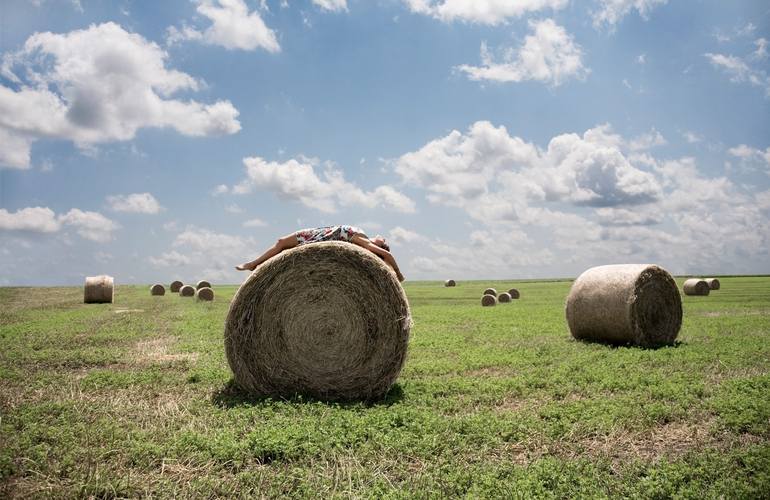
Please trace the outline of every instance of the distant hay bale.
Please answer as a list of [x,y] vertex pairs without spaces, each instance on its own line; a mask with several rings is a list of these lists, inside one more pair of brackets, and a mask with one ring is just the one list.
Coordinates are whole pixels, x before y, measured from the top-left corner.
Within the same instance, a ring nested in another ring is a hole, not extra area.
[[179,293],[180,297],[193,297],[195,294],[196,290],[193,286],[189,285],[185,285],[180,288]]
[[496,289],[492,288],[488,288],[482,293],[485,295],[491,295],[497,297],[497,293]]
[[520,298],[520,294],[518,290],[514,288],[510,288],[507,293],[510,295],[511,299],[518,299]]
[[571,333],[575,339],[622,344],[632,344],[646,347],[674,343],[682,323],[682,310],[681,299],[675,282],[669,273],[658,266],[645,264],[595,266],[581,274],[573,284],[566,301],[565,313]]
[[214,290],[209,287],[205,287],[198,289],[195,293],[196,298],[201,301],[213,301],[214,297]]
[[178,293],[184,284],[183,283],[183,282],[176,280],[178,281],[173,281],[170,285],[170,292],[173,293]]
[[683,285],[683,291],[685,295],[694,296],[708,296],[711,289],[707,281],[702,279],[694,278],[685,281]]
[[161,296],[165,295],[165,288],[163,285],[159,284],[153,284],[150,289],[151,295],[156,296]]
[[260,265],[243,283],[232,300],[225,325],[225,347],[227,359],[238,385],[251,393],[262,396],[285,397],[301,394],[324,400],[369,400],[381,398],[387,393],[398,376],[405,360],[412,321],[407,298],[394,272],[379,258],[369,251],[345,242],[323,242],[300,246],[283,252]]
[[446,288],[447,287],[454,287],[456,286],[456,282],[454,280],[450,279],[448,280],[446,280],[444,284]]
[[202,280],[198,282],[196,286],[196,289],[207,288],[211,288],[211,283],[205,280]]
[[481,304],[483,307],[487,307],[494,306],[497,304],[497,300],[496,296],[489,294],[484,293],[481,298]]
[[500,303],[510,303],[512,299],[512,298],[509,293],[505,292],[504,292],[500,294],[497,298]]
[[705,279],[706,282],[709,286],[710,290],[719,290],[720,288],[720,283],[719,279],[715,278],[709,278]]
[[113,303],[114,285],[114,278],[107,275],[98,275],[100,276],[86,277],[85,279],[84,294],[84,303]]

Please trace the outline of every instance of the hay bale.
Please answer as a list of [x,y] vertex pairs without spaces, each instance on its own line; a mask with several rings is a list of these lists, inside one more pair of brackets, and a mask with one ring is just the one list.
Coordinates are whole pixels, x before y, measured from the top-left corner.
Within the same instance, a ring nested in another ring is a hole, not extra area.
[[507,293],[510,295],[511,299],[518,299],[520,298],[520,294],[518,290],[514,288],[510,288]]
[[185,285],[180,288],[179,293],[180,297],[193,297],[195,294],[196,290],[193,286],[189,285]]
[[719,290],[720,288],[720,281],[716,278],[708,278],[704,280],[706,281],[706,282],[709,286],[710,290]]
[[706,280],[696,278],[685,280],[683,287],[683,291],[685,295],[694,296],[708,296],[711,288],[710,287]]
[[196,298],[201,301],[213,301],[214,297],[214,292],[212,288],[208,287],[199,288],[195,293]]
[[114,278],[107,275],[98,275],[100,276],[86,277],[85,279],[84,294],[84,303],[113,303],[114,283]]
[[211,288],[211,283],[205,280],[202,280],[198,282],[196,286],[196,289],[207,288]]
[[495,297],[498,295],[496,289],[492,288],[488,288],[482,293],[485,295],[491,295]]
[[170,292],[173,293],[178,293],[182,287],[183,286],[183,282],[176,280],[177,281],[173,281],[170,285]]
[[444,284],[446,288],[447,287],[454,287],[456,286],[456,282],[454,280],[450,279],[448,280],[446,280]]
[[369,400],[383,397],[399,375],[404,362],[412,322],[407,298],[395,274],[382,260],[369,251],[345,242],[322,242],[285,251],[263,263],[244,281],[232,300],[225,325],[225,346],[227,359],[238,385],[249,392],[262,396],[285,397],[301,394],[324,400]]
[[159,284],[153,284],[150,289],[151,295],[156,296],[161,296],[165,295],[165,288],[163,285]]
[[484,293],[481,298],[481,304],[483,307],[487,307],[494,306],[497,304],[497,300],[496,296],[489,294]]
[[497,297],[499,302],[502,303],[510,303],[512,299],[512,297],[507,292],[503,292]]
[[682,310],[681,299],[675,282],[669,273],[658,266],[645,264],[595,266],[581,274],[573,284],[566,302],[566,316],[572,336],[576,339],[645,346],[651,346],[674,343],[682,323]]

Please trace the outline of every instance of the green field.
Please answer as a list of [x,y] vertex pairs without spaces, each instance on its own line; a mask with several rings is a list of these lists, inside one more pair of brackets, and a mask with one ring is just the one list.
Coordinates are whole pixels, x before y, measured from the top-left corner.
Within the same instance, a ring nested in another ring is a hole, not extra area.
[[[576,342],[569,335],[562,307],[571,282],[459,282],[455,289],[433,282],[406,283],[414,320],[408,359],[398,382],[385,401],[374,404],[339,404],[300,400],[280,401],[250,399],[233,388],[223,349],[223,323],[234,287],[215,287],[217,299],[208,305],[172,295],[150,297],[147,287],[118,286],[114,305],[83,305],[81,288],[2,288],[0,296],[0,497],[272,496],[343,497],[542,497],[747,498],[770,497],[770,278],[722,278],[722,289],[706,297],[683,297],[684,321],[677,345],[653,350]],[[487,286],[519,288],[522,299],[492,308],[479,307],[480,292]]]

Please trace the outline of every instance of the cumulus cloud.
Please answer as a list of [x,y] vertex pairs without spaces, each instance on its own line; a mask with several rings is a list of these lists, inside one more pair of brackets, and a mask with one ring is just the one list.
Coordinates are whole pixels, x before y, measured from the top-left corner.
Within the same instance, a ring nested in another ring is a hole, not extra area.
[[492,25],[497,25],[505,22],[510,18],[517,18],[527,14],[547,9],[560,10],[568,4],[568,0],[518,0],[514,1],[508,0],[403,0],[411,12],[430,16],[445,22],[461,21]]
[[766,97],[770,97],[770,78],[765,71],[754,67],[748,63],[746,59],[736,56],[717,53],[705,53],[704,55],[714,67],[720,69],[730,77],[730,81],[734,83],[745,83],[762,88],[765,92]]
[[261,219],[257,218],[253,218],[242,223],[243,227],[253,228],[254,227],[262,227],[267,226],[267,223]]
[[75,208],[66,213],[57,216],[54,211],[47,207],[28,207],[12,213],[0,208],[0,231],[13,231],[35,233],[54,233],[59,231],[65,226],[72,227],[83,238],[98,242],[106,242],[112,239],[113,232],[119,228],[118,224],[97,212],[85,211]]
[[147,214],[158,214],[163,208],[154,196],[149,193],[136,193],[127,195],[114,195],[106,197],[112,211],[121,212]]
[[244,180],[230,189],[233,194],[247,194],[256,189],[272,191],[282,198],[298,201],[307,206],[328,213],[336,212],[340,206],[360,206],[368,208],[381,207],[403,213],[410,213],[416,211],[414,202],[391,186],[383,185],[370,191],[366,191],[346,180],[342,171],[329,162],[325,164],[320,175],[316,172],[316,168],[321,166],[318,160],[301,157],[283,162],[268,161],[259,157],[248,157],[243,159],[247,176]]
[[[259,48],[272,52],[280,52],[280,47],[275,32],[266,26],[258,11],[249,11],[248,7],[243,0],[198,0],[197,12],[211,22],[210,26],[203,30],[185,25],[179,28],[172,26],[167,29],[167,43],[172,45],[181,41],[190,40],[223,47],[230,50],[237,49],[250,51]],[[324,3],[339,4],[337,0],[319,0]]]
[[398,244],[407,243],[411,243],[421,241],[425,238],[418,233],[404,228],[400,226],[397,226],[389,231],[387,239],[392,243]]
[[112,240],[112,233],[119,227],[116,223],[101,214],[97,212],[83,211],[75,208],[58,218],[62,224],[74,227],[77,233],[83,238],[97,242],[106,242]]
[[766,169],[766,173],[770,176],[770,147],[766,148],[764,151],[741,143],[740,145],[733,147],[728,150],[729,154],[739,159],[744,166],[757,168],[760,169]]
[[347,4],[347,0],[312,0],[313,4],[314,4],[324,10],[333,12],[344,11],[348,10]]
[[0,84],[0,164],[7,167],[28,168],[30,164],[30,148],[34,141],[45,138],[68,139],[83,149],[90,149],[101,143],[132,140],[138,129],[146,127],[172,128],[185,135],[201,136],[236,133],[240,128],[237,111],[229,101],[220,101],[210,104],[170,98],[177,92],[199,90],[200,82],[188,74],[166,67],[168,54],[155,44],[110,22],[63,34],[37,33],[28,38],[21,50],[3,57],[2,74],[13,83],[13,88]]
[[607,26],[612,28],[616,25],[627,15],[635,10],[641,17],[646,19],[651,11],[657,6],[666,4],[668,0],[598,0],[598,8],[593,13],[593,23],[595,27]]
[[526,37],[522,46],[516,49],[506,48],[501,62],[496,62],[484,41],[481,46],[482,66],[460,65],[455,68],[465,74],[472,80],[483,80],[501,82],[539,81],[555,86],[559,86],[570,78],[583,79],[590,71],[582,64],[583,52],[564,28],[558,25],[550,18],[539,21],[530,21],[529,26],[532,33]]
[[157,265],[168,262],[172,266],[184,261],[185,265],[200,271],[200,274],[205,276],[209,279],[222,281],[227,280],[235,280],[240,275],[233,270],[233,266],[254,257],[266,249],[264,244],[259,245],[254,238],[222,233],[191,225],[176,235],[172,244],[173,249],[166,253],[156,258]]
[[187,256],[176,251],[172,250],[173,251],[166,252],[157,257],[150,256],[148,260],[154,267],[172,267],[185,266],[191,264],[191,259]]

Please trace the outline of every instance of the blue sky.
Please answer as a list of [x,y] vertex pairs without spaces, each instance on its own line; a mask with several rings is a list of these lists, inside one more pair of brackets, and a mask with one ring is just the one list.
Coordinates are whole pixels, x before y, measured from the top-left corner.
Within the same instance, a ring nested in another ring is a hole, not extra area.
[[770,8],[765,1],[591,0],[187,0],[158,2],[66,0],[9,0],[0,4],[0,285],[80,284],[86,275],[109,273],[120,283],[210,280],[235,283],[244,277],[231,267],[260,253],[278,237],[303,227],[343,223],[386,235],[407,279],[571,277],[596,264],[654,262],[677,274],[769,273],[770,253]]

